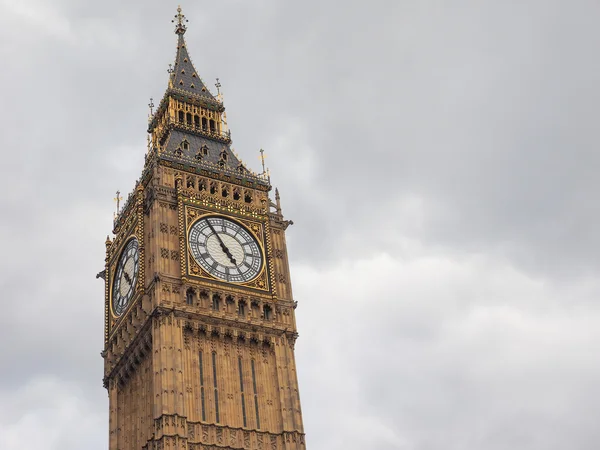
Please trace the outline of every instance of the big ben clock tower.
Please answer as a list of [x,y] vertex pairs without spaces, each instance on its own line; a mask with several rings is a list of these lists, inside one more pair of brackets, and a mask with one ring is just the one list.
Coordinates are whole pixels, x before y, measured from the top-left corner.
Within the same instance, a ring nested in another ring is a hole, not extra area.
[[212,96],[191,61],[184,38],[186,21],[179,8],[176,17],[177,52],[166,92],[148,121],[151,142],[141,176],[114,221],[114,238],[106,240],[104,384],[109,396],[109,450],[207,450],[225,449],[302,450],[305,446],[293,344],[297,336],[284,230],[291,223],[282,217],[278,192],[273,203],[268,194],[271,188],[268,176],[251,172],[230,148],[231,138],[226,126],[222,96]]

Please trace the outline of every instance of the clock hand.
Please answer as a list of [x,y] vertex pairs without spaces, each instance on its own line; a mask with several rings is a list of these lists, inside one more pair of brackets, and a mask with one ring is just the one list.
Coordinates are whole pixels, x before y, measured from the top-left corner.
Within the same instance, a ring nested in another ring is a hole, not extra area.
[[130,277],[127,272],[124,271],[123,274],[125,279],[130,286],[132,285],[132,281]]
[[234,265],[237,265],[235,258],[233,256],[219,235],[215,229],[212,225],[208,219],[207,222],[210,228],[216,236],[218,240],[220,243],[221,248],[223,251]]

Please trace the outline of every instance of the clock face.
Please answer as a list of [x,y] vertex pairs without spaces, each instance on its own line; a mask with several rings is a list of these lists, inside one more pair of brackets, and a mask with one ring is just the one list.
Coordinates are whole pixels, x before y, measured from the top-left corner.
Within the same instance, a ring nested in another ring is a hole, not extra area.
[[191,252],[195,260],[202,268],[215,277],[230,282],[246,282],[255,278],[259,273],[263,264],[263,257],[259,244],[249,231],[236,222],[222,217],[204,217],[193,224],[190,230],[188,240]]
[[113,284],[112,299],[112,304],[113,312],[116,316],[120,316],[126,309],[130,302],[135,292],[135,287],[138,279],[139,265],[139,260],[138,243],[137,239],[133,238],[128,242],[123,251],[120,258],[115,272]]

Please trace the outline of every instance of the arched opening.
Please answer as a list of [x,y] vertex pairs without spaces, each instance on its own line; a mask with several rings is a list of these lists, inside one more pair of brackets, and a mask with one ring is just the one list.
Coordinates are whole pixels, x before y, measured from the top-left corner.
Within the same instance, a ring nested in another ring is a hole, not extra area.
[[238,302],[238,315],[241,317],[245,317],[247,313],[247,305],[245,301],[242,300]]
[[186,304],[189,305],[193,305],[194,303],[194,292],[192,288],[189,288],[186,292]]
[[178,121],[181,123],[185,122],[184,121],[184,112],[180,110],[178,113]]
[[192,115],[191,113],[187,113],[186,116],[186,121],[188,125],[192,125]]
[[227,296],[226,299],[226,304],[227,312],[230,313],[234,313],[235,311],[235,301],[233,297],[231,296]]
[[206,291],[202,291],[200,294],[200,306],[205,307],[209,306],[208,305],[208,301],[209,297],[207,292]]
[[212,305],[212,309],[215,311],[219,311],[220,309],[221,303],[221,299],[219,295],[218,294],[214,294],[213,296]]
[[264,305],[263,309],[264,319],[267,320],[271,320],[272,318],[272,310],[270,306],[268,305]]
[[200,120],[199,116],[195,115],[194,118],[194,126],[197,128],[201,127],[200,126]]
[[202,129],[206,131],[207,129],[207,119],[204,117],[202,117]]

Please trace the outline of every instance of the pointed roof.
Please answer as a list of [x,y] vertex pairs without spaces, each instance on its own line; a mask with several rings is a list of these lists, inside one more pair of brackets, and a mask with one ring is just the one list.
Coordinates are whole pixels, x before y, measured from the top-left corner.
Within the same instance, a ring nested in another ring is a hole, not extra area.
[[175,28],[178,35],[177,51],[174,65],[169,84],[169,87],[176,90],[183,91],[188,94],[205,98],[214,102],[217,101],[204,84],[194,66],[189,55],[184,37],[185,29]]

